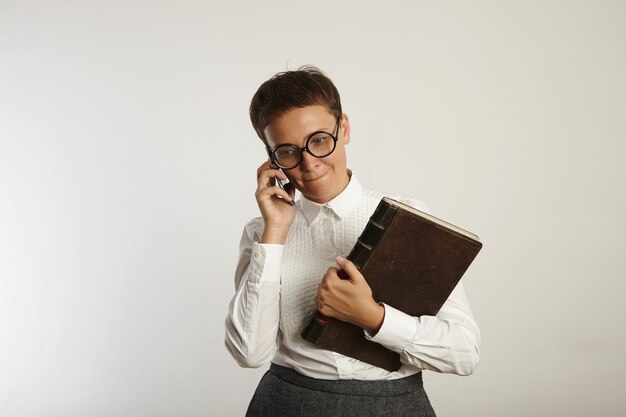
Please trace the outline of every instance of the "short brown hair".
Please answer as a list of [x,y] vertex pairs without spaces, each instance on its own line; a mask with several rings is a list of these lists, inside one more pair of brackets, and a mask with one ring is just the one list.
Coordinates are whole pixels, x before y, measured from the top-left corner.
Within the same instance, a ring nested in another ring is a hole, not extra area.
[[295,108],[301,108],[313,105],[321,105],[326,107],[332,115],[338,118],[342,116],[342,110],[339,92],[331,80],[320,70],[313,66],[303,66],[294,71],[287,71],[278,73],[262,84],[252,98],[249,111],[252,124],[257,134],[267,146],[267,141],[264,134],[264,129],[278,117]]

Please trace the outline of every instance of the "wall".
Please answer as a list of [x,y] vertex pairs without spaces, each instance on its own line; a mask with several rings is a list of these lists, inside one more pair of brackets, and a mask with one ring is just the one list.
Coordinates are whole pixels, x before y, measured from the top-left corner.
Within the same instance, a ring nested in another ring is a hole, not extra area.
[[223,348],[223,321],[234,286],[232,278],[242,224],[257,213],[254,199],[255,173],[265,154],[246,117],[249,100],[259,84],[275,72],[309,63],[322,67],[337,83],[353,128],[348,163],[366,186],[423,198],[435,214],[478,233],[486,246],[464,280],[483,337],[481,364],[472,377],[425,374],[426,387],[439,416],[620,416],[625,414],[624,387],[626,336],[622,326],[626,236],[626,167],[626,4],[616,1],[332,2],[66,1],[62,3],[1,0],[0,9],[0,416],[241,416],[264,369],[240,369]]

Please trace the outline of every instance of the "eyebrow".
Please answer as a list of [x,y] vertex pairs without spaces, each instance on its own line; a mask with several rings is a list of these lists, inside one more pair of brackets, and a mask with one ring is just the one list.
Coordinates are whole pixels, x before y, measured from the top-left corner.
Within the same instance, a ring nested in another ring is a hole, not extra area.
[[[333,128],[325,129],[327,128],[320,128],[315,130],[308,134],[303,138],[305,142],[312,136],[317,133],[323,132],[326,133],[330,133],[331,135],[335,135],[333,132]],[[339,130],[336,128],[339,124],[339,120],[338,118],[335,122],[335,130]],[[285,144],[296,144],[290,141],[289,141]],[[338,136],[338,131],[337,134]]]

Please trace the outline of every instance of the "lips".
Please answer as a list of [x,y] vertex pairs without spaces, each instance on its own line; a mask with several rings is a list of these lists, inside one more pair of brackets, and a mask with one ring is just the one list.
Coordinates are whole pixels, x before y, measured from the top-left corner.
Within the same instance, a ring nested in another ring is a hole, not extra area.
[[313,182],[318,180],[326,176],[330,171],[330,169],[323,174],[315,178],[302,178],[302,181],[305,182]]

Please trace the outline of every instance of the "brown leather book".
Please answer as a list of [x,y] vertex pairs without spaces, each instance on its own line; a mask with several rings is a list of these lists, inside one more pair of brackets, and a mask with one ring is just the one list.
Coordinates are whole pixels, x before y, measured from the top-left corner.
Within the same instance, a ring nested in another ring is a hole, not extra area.
[[[381,201],[347,258],[359,268],[370,286],[376,301],[385,303],[412,316],[436,315],[482,247],[477,236],[456,226],[402,203],[385,197]],[[302,337],[322,348],[343,354],[391,371],[397,371],[401,366],[399,354],[390,350],[379,344],[365,339],[363,329],[349,323],[326,317],[317,311],[302,333]]]

